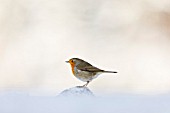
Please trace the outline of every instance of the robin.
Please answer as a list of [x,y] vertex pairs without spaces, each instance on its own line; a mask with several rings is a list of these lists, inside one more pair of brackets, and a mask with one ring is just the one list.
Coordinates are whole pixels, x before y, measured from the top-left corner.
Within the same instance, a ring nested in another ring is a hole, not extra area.
[[95,67],[89,63],[81,59],[77,58],[72,58],[68,61],[66,61],[66,63],[70,63],[72,70],[73,75],[80,80],[84,82],[88,82],[87,83],[83,85],[83,87],[88,85],[89,83],[90,82],[94,79],[98,77],[100,74],[105,73],[118,73],[115,71],[107,71],[100,69],[96,67]]

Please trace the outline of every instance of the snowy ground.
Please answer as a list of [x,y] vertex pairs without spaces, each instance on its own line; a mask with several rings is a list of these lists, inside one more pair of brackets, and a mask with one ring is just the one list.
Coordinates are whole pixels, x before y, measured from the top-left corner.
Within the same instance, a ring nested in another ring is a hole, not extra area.
[[[30,96],[29,94],[21,92],[7,92],[5,93],[1,93],[0,96],[0,113],[170,113],[170,95],[147,95],[143,95],[121,94],[114,94],[110,96],[102,97],[95,96],[91,96],[88,94],[90,96],[74,96],[42,96]],[[83,90],[71,89],[72,93],[78,92]],[[69,88],[67,91],[70,90]],[[87,92],[88,93],[88,90],[86,90]]]

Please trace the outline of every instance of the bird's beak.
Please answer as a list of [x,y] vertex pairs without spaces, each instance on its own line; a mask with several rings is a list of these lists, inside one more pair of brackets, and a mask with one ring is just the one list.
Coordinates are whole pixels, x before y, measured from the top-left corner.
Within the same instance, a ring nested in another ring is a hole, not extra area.
[[64,61],[67,63],[69,63],[69,61]]

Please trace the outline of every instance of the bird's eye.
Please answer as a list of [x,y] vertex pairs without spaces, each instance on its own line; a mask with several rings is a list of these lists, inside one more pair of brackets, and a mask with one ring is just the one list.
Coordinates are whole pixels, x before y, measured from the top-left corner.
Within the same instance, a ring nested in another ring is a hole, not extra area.
[[71,58],[70,62],[73,63],[73,60]]

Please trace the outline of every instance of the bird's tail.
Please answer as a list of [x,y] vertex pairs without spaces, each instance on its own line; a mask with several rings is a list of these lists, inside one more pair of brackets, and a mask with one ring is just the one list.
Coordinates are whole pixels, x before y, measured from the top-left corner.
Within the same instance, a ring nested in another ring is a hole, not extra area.
[[117,73],[119,72],[113,71],[103,71],[106,73]]

